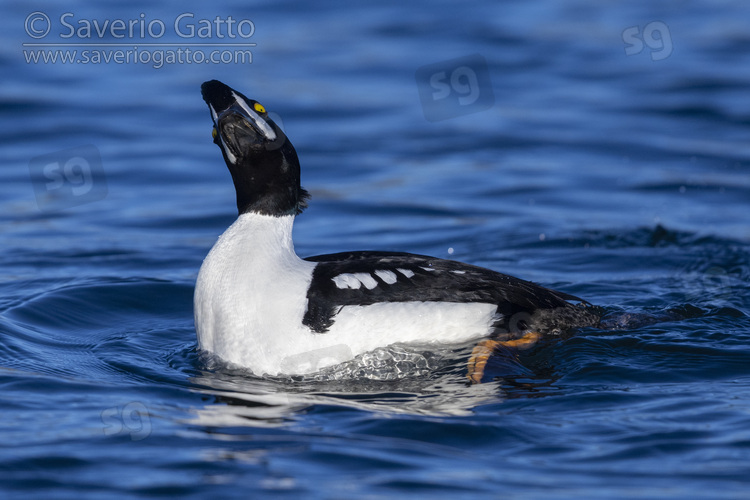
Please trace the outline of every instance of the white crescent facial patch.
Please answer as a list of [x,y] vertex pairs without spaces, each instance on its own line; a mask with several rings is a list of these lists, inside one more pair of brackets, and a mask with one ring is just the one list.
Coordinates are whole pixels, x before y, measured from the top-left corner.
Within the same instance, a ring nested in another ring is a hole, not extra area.
[[231,93],[239,106],[246,112],[248,117],[249,117],[268,140],[272,141],[277,138],[275,131],[269,126],[267,122],[260,117],[255,111],[250,108],[244,100],[234,92]]

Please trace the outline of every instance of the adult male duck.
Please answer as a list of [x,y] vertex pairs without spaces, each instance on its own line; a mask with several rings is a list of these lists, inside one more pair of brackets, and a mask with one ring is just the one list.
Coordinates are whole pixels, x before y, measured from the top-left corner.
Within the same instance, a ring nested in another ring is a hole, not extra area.
[[597,324],[599,318],[587,301],[478,266],[416,254],[373,251],[348,252],[304,258],[296,256],[291,235],[294,219],[305,207],[309,195],[300,185],[300,164],[295,150],[287,136],[269,116],[264,106],[214,79],[200,87],[214,123],[213,136],[222,153],[234,183],[239,217],[220,237],[203,262],[197,280],[194,298],[195,322],[199,348],[260,375],[303,374],[345,361],[370,350],[396,343],[462,343],[475,339],[480,342],[469,361],[468,378],[479,383],[489,355],[496,346],[529,347],[544,335],[553,335],[570,328]]

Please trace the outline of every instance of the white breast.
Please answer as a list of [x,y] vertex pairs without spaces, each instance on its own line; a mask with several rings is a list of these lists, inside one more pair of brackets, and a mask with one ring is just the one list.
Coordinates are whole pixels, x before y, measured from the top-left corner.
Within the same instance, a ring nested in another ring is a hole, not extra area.
[[227,361],[246,367],[259,374],[275,374],[279,372],[280,359],[293,350],[299,339],[309,336],[309,330],[301,324],[306,306],[306,294],[315,264],[301,260],[294,252],[291,235],[294,216],[276,217],[254,214],[242,214],[221,236],[204,261],[197,279],[194,300],[195,322],[199,348],[209,351]]

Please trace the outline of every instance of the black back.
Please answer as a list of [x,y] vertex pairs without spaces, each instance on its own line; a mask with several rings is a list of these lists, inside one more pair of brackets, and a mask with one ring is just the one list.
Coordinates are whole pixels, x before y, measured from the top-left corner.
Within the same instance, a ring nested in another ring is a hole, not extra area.
[[[333,323],[341,307],[349,305],[367,305],[383,302],[409,302],[416,301],[433,302],[484,303],[496,305],[503,319],[497,327],[510,331],[512,326],[506,323],[519,313],[533,314],[540,309],[566,309],[574,307],[569,302],[587,303],[578,297],[548,289],[527,281],[479,267],[454,261],[407,253],[371,252],[347,252],[310,257],[305,260],[319,263],[314,269],[312,282],[307,294],[308,306],[303,323],[318,333],[325,332]],[[362,286],[356,289],[338,287],[333,279],[345,273],[367,273],[379,283],[372,290]],[[395,283],[389,284],[376,274],[376,270],[392,271],[398,277]],[[413,275],[408,277],[399,270],[410,271]]]

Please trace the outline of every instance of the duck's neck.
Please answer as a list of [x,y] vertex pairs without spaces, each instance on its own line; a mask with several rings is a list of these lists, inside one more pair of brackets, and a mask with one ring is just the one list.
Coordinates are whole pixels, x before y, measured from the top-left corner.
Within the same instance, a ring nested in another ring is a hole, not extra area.
[[295,215],[273,216],[249,212],[240,215],[236,221],[227,231],[233,233],[232,238],[243,242],[243,246],[255,256],[276,257],[296,257],[292,236],[293,226]]

